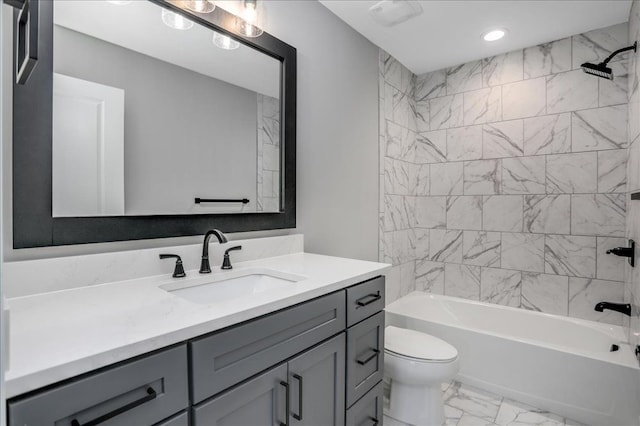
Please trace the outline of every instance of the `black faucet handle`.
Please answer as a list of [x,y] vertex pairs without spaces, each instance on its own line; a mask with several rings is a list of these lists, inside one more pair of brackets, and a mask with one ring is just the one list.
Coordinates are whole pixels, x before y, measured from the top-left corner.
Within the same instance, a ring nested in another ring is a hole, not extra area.
[[161,259],[175,258],[176,260],[174,271],[172,276],[175,278],[181,278],[186,276],[186,274],[184,270],[183,263],[180,256],[175,254],[160,254],[159,257]]
[[223,263],[221,267],[221,269],[225,270],[232,269],[232,265],[231,265],[229,252],[232,251],[242,250],[242,246],[235,246],[226,250],[224,254]]

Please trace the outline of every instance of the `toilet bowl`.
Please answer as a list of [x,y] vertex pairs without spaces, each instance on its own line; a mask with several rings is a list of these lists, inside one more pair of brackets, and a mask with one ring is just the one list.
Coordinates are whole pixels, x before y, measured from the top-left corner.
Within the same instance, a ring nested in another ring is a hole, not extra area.
[[441,426],[444,422],[444,407],[441,383],[450,381],[457,373],[459,369],[457,350],[453,346],[442,340],[433,336],[416,331],[387,325],[385,329],[385,354],[384,358],[385,380],[390,383],[390,404],[385,414],[393,419],[416,426]]

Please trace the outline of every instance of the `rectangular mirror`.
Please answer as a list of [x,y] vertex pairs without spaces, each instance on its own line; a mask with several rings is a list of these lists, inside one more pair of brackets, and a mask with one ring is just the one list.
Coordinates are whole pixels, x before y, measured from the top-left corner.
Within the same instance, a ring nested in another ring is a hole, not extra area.
[[[124,4],[92,0],[56,0],[54,4],[53,61],[53,146],[52,175],[53,217],[166,215],[216,213],[275,212],[280,211],[280,103],[281,61],[150,2],[134,1]],[[169,19],[179,19],[184,29],[171,28]]]
[[[38,17],[30,31],[38,40],[38,58],[28,79],[13,79],[13,247],[20,248],[199,235],[214,227],[231,233],[296,227],[296,49],[266,32],[254,37],[240,36],[237,17],[218,6],[211,14],[183,9],[187,2],[174,0],[55,0],[51,1],[25,0]],[[14,56],[20,50],[16,10],[14,17]],[[179,30],[165,25],[171,23],[191,28]]]

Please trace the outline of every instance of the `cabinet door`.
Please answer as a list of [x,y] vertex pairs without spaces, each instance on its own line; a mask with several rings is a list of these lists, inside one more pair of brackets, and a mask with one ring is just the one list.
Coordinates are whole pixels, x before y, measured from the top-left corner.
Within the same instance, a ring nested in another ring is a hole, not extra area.
[[289,420],[289,425],[330,426],[344,425],[345,407],[345,334],[341,333],[327,342],[307,351],[289,362],[290,407]]
[[286,412],[285,404],[288,392],[287,375],[287,364],[282,364],[206,402],[200,404],[193,409],[193,426],[278,426],[285,424]]

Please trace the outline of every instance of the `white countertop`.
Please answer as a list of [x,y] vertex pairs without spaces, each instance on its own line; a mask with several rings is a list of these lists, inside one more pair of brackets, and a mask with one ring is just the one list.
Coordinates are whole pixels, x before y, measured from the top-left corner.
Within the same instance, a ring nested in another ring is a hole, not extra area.
[[[305,301],[383,274],[391,267],[385,264],[304,253],[287,255],[236,263],[232,271],[216,270],[203,278],[197,271],[187,271],[187,278],[175,279],[165,275],[91,286],[30,296],[8,299],[11,319],[10,340],[10,368],[5,374],[5,391],[8,398],[111,364],[198,336]],[[158,287],[176,282],[202,281],[252,268],[264,268],[306,277],[293,285],[224,303],[204,305],[189,302]]]

